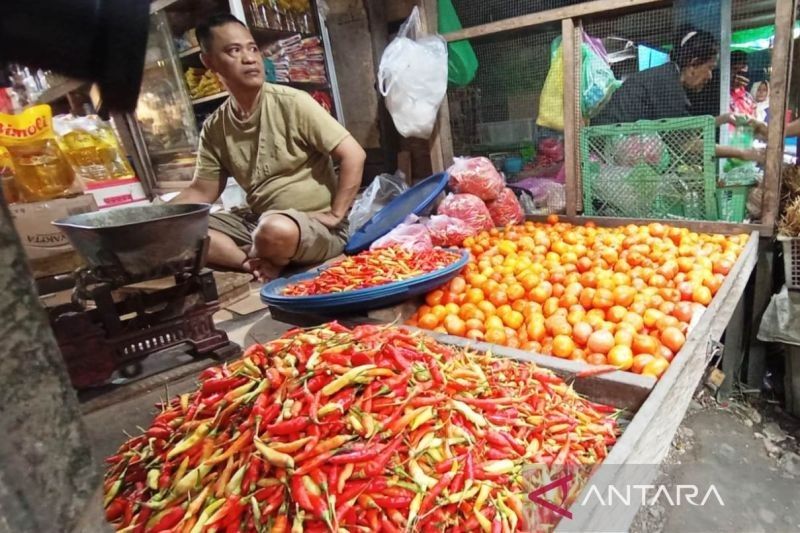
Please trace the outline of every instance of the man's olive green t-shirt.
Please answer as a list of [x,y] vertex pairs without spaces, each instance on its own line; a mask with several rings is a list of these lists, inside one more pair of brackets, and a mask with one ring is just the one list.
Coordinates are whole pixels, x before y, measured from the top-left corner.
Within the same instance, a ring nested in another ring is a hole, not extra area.
[[337,183],[330,154],[350,133],[340,124],[307,93],[292,88],[265,83],[260,93],[260,103],[250,117],[243,121],[236,116],[232,97],[223,103],[204,123],[201,133],[195,175],[196,179],[218,181],[232,176],[246,193],[247,201],[253,212],[260,214],[268,210],[295,209],[306,212],[330,210]]

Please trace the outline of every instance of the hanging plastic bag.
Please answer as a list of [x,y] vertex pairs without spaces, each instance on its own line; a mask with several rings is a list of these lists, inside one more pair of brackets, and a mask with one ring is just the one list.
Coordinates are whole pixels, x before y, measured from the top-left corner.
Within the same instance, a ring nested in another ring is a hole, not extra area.
[[522,207],[515,194],[510,188],[504,188],[499,197],[495,200],[486,204],[495,226],[501,227],[510,224],[518,224],[524,222],[524,213]]
[[381,59],[378,75],[379,90],[385,99],[386,106],[391,115],[398,132],[405,137],[416,137],[428,139],[432,133],[439,107],[445,95],[447,87],[447,48],[445,40],[439,35],[421,36],[419,12],[415,6],[411,15],[401,27],[396,38],[387,46]]
[[[456,42],[448,43],[448,82],[457,86],[466,86],[473,80],[478,68],[478,59],[468,39]],[[438,32],[444,34],[450,32],[461,30],[462,26],[451,0],[439,0],[437,4],[438,8]]]
[[373,242],[370,248],[372,250],[397,246],[415,252],[430,250],[433,246],[431,236],[427,228],[420,222],[418,217],[412,214],[407,217],[404,222],[384,236]]
[[465,239],[477,233],[469,224],[463,220],[445,215],[433,215],[425,224],[429,231],[434,246],[450,247],[451,246],[460,246]]
[[[581,108],[583,116],[591,118],[608,102],[615,90],[621,86],[621,82],[617,80],[607,61],[607,56],[601,42],[583,33],[582,58],[581,93]],[[601,54],[598,45],[602,50]]]
[[469,158],[465,157],[456,157],[453,164],[448,170],[450,177],[448,185],[453,192],[473,194],[486,202],[496,199],[502,191],[504,186],[504,181],[490,160],[484,157]]
[[562,55],[561,37],[557,37],[551,45],[551,59],[550,66],[540,97],[537,125],[559,131],[564,131],[563,96],[564,84],[563,53]]
[[376,176],[372,182],[355,201],[348,217],[349,227],[351,235],[358,231],[365,224],[379,211],[394,198],[407,190],[404,174],[398,170],[394,175],[382,174]]
[[476,232],[490,229],[494,227],[490,214],[486,205],[481,199],[474,195],[470,194],[448,194],[438,207],[438,214],[442,215],[446,215],[463,220]]

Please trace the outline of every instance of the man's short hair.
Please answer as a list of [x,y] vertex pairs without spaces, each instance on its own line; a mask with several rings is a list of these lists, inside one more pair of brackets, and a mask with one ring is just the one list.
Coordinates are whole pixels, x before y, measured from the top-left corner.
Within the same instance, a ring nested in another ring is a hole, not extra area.
[[210,50],[213,38],[212,33],[212,29],[231,23],[238,24],[246,28],[246,25],[240,20],[230,13],[219,13],[212,16],[196,27],[195,34],[202,51],[207,52]]

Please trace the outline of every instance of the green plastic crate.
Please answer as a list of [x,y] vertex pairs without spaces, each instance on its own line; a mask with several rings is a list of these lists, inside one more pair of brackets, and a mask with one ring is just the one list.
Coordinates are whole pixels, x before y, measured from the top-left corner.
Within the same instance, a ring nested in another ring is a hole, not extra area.
[[704,116],[587,127],[581,129],[580,142],[584,208],[585,215],[636,218],[712,220],[716,218],[715,122],[713,117]]
[[717,208],[719,220],[740,223],[744,221],[747,213],[746,204],[749,191],[752,186],[742,185],[719,187],[716,192]]

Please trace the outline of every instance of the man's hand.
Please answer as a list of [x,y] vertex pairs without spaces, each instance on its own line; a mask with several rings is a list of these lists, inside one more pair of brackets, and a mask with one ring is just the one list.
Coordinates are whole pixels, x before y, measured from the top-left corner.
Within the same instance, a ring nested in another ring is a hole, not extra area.
[[311,217],[319,221],[326,227],[330,229],[334,229],[338,227],[341,223],[344,217],[336,215],[331,211],[325,211],[327,212],[312,213]]

